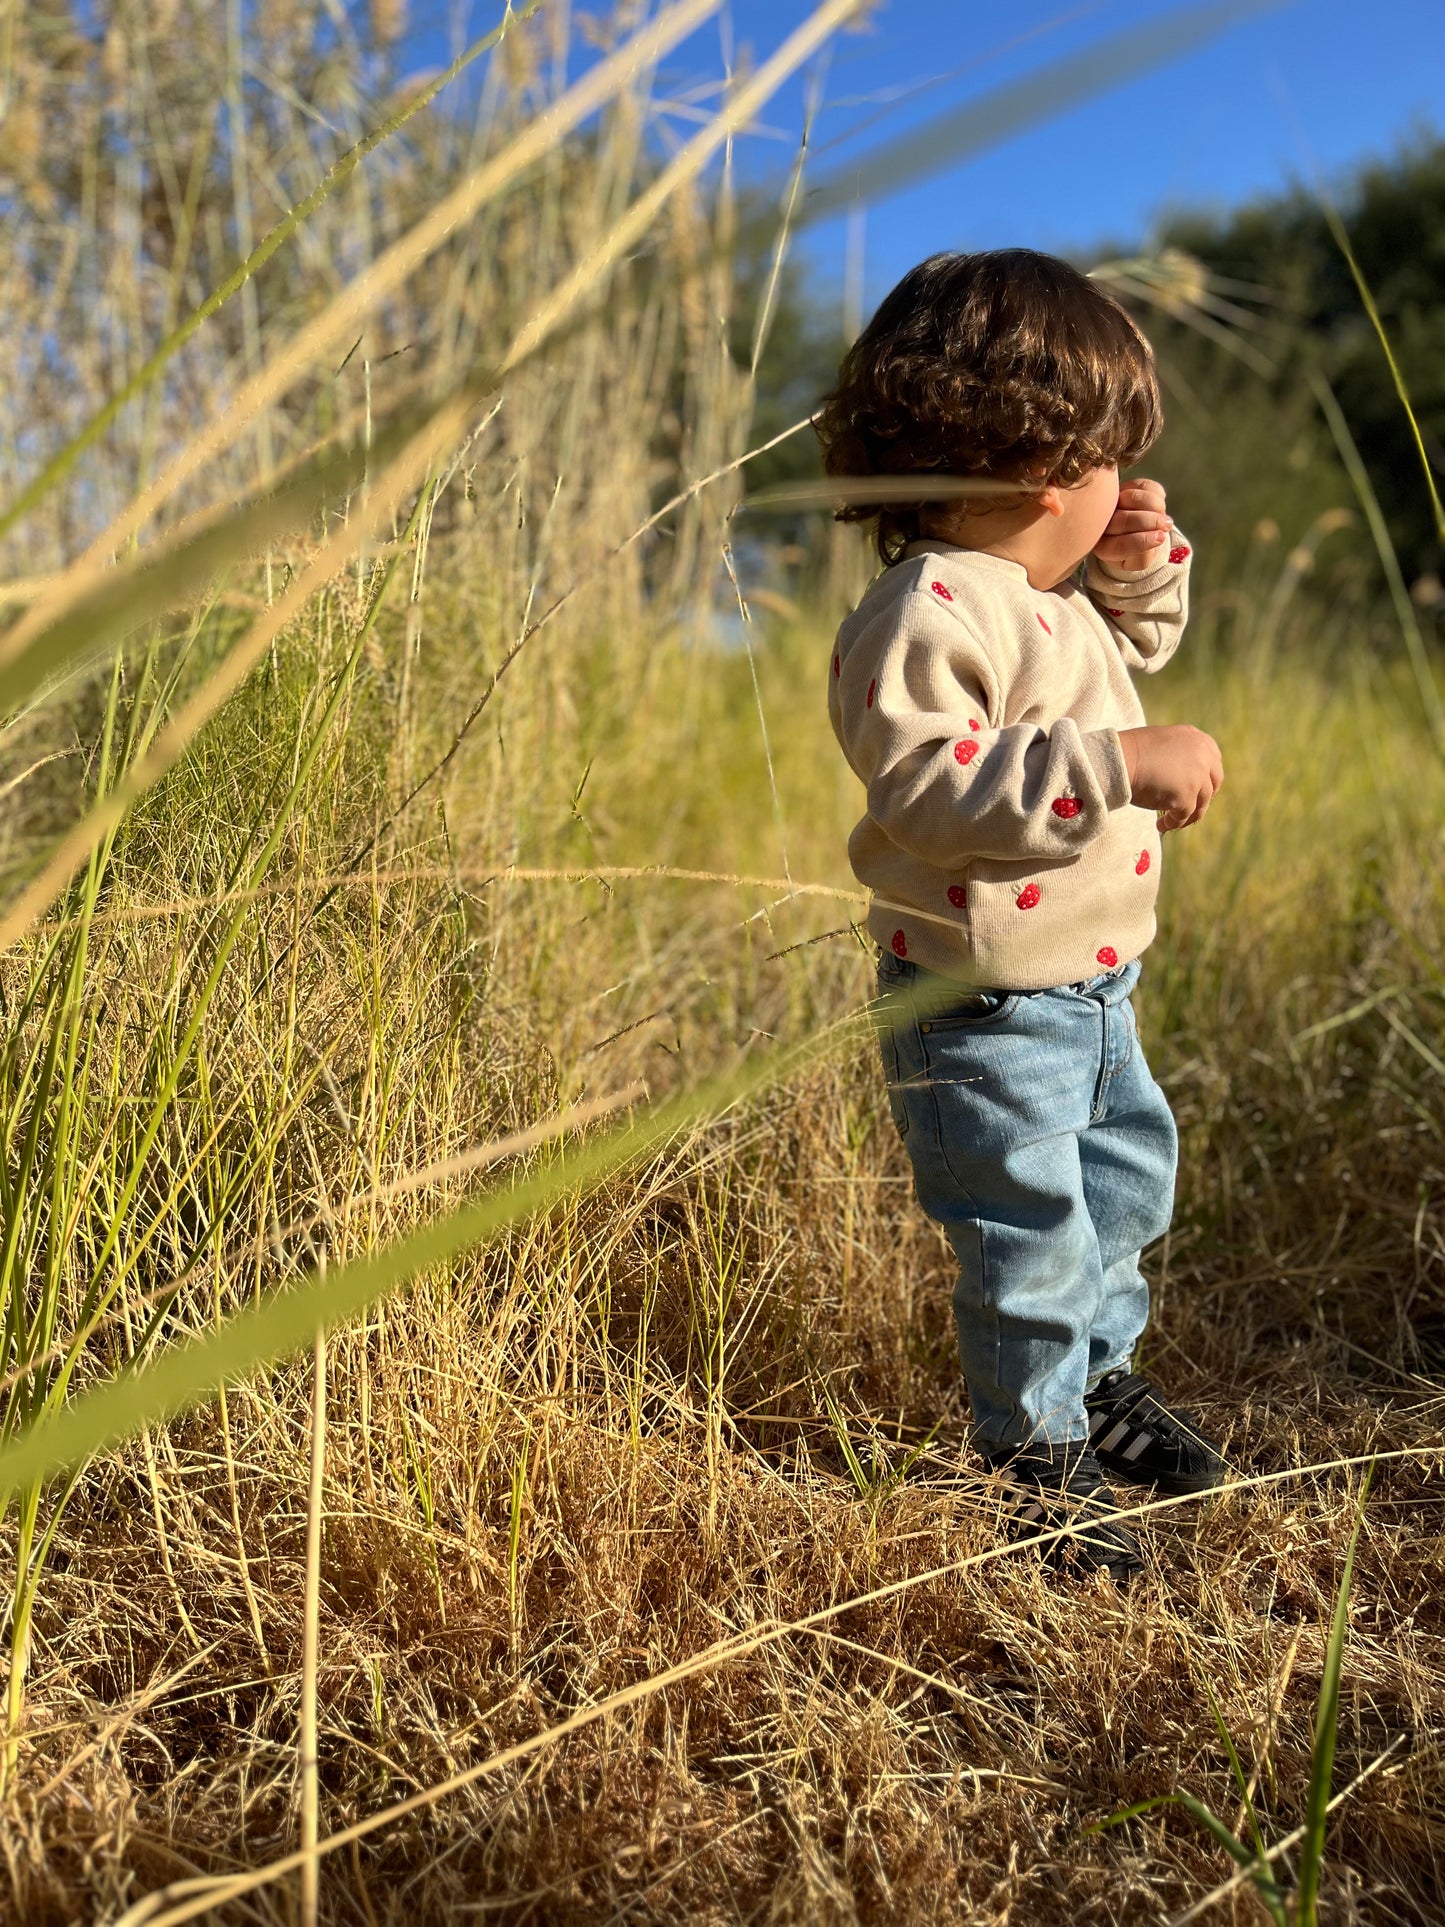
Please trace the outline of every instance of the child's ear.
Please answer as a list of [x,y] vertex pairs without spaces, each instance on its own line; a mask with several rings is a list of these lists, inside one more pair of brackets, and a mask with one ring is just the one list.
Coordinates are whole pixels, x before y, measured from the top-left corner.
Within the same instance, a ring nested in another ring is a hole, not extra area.
[[1056,517],[1060,516],[1064,511],[1063,492],[1057,483],[1051,483],[1032,498],[1046,512]]

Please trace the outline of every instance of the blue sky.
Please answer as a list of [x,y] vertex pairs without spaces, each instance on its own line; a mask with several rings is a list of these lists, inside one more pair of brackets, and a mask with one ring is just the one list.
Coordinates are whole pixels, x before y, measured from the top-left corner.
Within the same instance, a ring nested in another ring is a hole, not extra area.
[[[906,268],[936,248],[1020,245],[1073,254],[1146,245],[1162,214],[1180,207],[1221,207],[1304,180],[1314,165],[1335,185],[1359,159],[1388,156],[1409,133],[1445,134],[1445,7],[1437,0],[1296,0],[1249,16],[1140,79],[1109,89],[1062,115],[868,206],[862,220],[863,306],[868,312]],[[993,88],[1022,81],[1113,36],[1183,16],[1175,0],[1010,0],[989,7],[967,0],[884,0],[866,31],[839,36],[822,66],[812,179],[947,110],[960,113]],[[797,0],[731,0],[729,8],[667,59],[656,92],[695,109],[712,101],[726,43],[762,59],[811,11]],[[414,0],[404,67],[436,64],[499,18],[498,0]],[[805,71],[779,95],[738,149],[738,166],[749,178],[782,180],[795,152],[810,75]],[[835,218],[814,227],[800,243],[822,289],[841,292],[847,224]],[[697,125],[681,113],[666,122],[680,140]]]

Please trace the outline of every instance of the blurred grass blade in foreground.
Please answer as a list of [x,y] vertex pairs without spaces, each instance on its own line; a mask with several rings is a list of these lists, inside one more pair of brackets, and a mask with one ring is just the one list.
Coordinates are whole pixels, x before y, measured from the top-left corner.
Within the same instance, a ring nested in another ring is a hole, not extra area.
[[1131,82],[1178,59],[1238,23],[1281,4],[1284,0],[1226,0],[1221,4],[1171,10],[1070,55],[1041,70],[949,110],[865,155],[857,163],[840,165],[804,195],[799,226],[825,219],[854,204],[878,201],[1004,141],[1025,129],[1054,119],[1095,96]]

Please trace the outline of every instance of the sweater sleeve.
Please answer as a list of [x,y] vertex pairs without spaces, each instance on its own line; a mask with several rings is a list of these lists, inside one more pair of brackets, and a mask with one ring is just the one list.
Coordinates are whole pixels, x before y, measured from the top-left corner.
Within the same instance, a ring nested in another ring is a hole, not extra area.
[[1111,633],[1128,667],[1152,673],[1163,667],[1179,646],[1188,611],[1188,583],[1192,546],[1177,528],[1171,526],[1165,559],[1142,570],[1126,572],[1107,565],[1091,555],[1085,564],[1083,581],[1086,592],[1109,624]]
[[1101,833],[1109,811],[1130,803],[1130,787],[1117,730],[1085,730],[1067,717],[1045,729],[1029,722],[1000,727],[1002,697],[996,665],[963,616],[926,596],[909,595],[856,636],[834,683],[830,710],[847,758],[867,788],[868,814],[900,849],[929,864],[950,868],[977,856],[1002,860],[1066,860]]

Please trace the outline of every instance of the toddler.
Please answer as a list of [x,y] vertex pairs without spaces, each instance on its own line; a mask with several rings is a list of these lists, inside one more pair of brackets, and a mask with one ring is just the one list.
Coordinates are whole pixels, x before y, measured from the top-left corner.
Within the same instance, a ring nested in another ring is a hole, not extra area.
[[[1155,923],[1162,832],[1198,822],[1223,780],[1218,746],[1196,727],[1148,727],[1130,672],[1161,669],[1185,626],[1190,552],[1155,481],[1117,479],[1156,439],[1163,421],[1152,352],[1131,318],[1103,289],[1060,260],[1025,250],[933,255],[901,280],[849,351],[815,423],[829,474],[913,479],[839,509],[840,519],[874,521],[882,569],[840,628],[829,671],[829,714],[847,760],[866,789],[866,813],[849,839],[851,866],[872,895],[867,927],[880,946],[878,1015],[889,1106],[912,1163],[919,1203],[946,1229],[960,1268],[953,1303],[977,1446],[1006,1482],[1015,1537],[1073,1524],[1049,1553],[1055,1564],[1124,1582],[1141,1568],[1139,1549],[1104,1476],[1191,1492],[1220,1482],[1223,1459],[1188,1415],[1169,1408],[1130,1362],[1149,1310],[1139,1253],[1170,1224],[1178,1138],[1168,1104],[1143,1059],[1130,1000]],[[972,478],[976,491],[927,497],[927,477]]]

